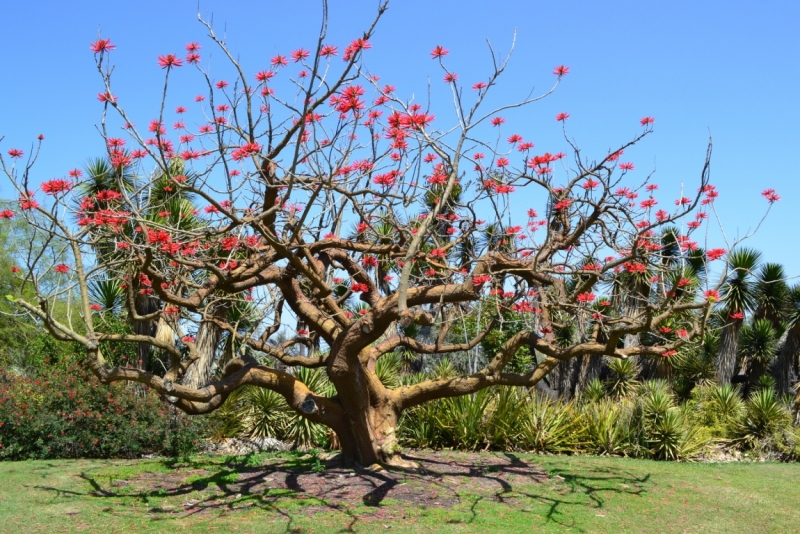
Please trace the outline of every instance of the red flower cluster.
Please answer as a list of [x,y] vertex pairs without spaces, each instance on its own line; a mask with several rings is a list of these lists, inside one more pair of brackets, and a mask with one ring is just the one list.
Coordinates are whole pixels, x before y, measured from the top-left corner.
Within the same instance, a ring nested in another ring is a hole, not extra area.
[[559,78],[569,73],[569,67],[563,65],[559,65],[554,68],[553,73],[554,74],[558,76]]
[[767,189],[763,191],[762,190],[761,195],[765,197],[764,198],[768,200],[768,202],[773,203],[780,200],[780,196],[776,193],[774,189]]
[[358,282],[353,282],[350,288],[353,293],[365,293],[369,291],[369,288],[367,284],[357,283]]
[[45,194],[54,195],[64,192],[69,191],[73,186],[72,182],[66,180],[60,179],[54,179],[48,181],[41,184],[41,189]]
[[91,42],[90,49],[96,54],[102,52],[114,50],[116,45],[111,44],[110,39],[100,39],[92,44]]
[[360,51],[366,50],[371,48],[371,43],[365,39],[359,38],[360,39],[353,40],[345,49],[343,57],[343,61],[349,61],[354,58],[356,54]]
[[246,157],[258,154],[261,150],[262,146],[255,142],[251,142],[253,143],[248,143],[238,148],[231,153],[231,157],[236,161],[238,161]]
[[179,67],[183,65],[183,61],[174,54],[166,54],[168,55],[158,56],[158,63],[161,68],[166,68]]
[[432,57],[432,59],[435,59],[440,58],[449,54],[449,51],[445,49],[442,46],[438,45],[429,53]]
[[363,87],[359,85],[354,85],[345,88],[339,95],[332,95],[329,100],[329,104],[335,108],[340,113],[347,113],[351,111],[356,111],[364,109],[364,101],[359,98],[365,94],[365,91]]
[[378,261],[377,257],[373,256],[365,256],[361,259],[361,263],[364,268],[373,268],[378,266]]
[[395,169],[387,173],[376,175],[374,176],[373,181],[376,185],[382,185],[386,187],[392,187],[395,183],[397,179],[401,176],[401,172]]
[[69,272],[70,268],[68,265],[61,263],[63,264],[59,264],[54,267],[54,271],[58,273],[65,274]]
[[487,274],[483,274],[485,275],[472,276],[473,285],[478,286],[480,286],[490,281],[491,280],[491,276]]

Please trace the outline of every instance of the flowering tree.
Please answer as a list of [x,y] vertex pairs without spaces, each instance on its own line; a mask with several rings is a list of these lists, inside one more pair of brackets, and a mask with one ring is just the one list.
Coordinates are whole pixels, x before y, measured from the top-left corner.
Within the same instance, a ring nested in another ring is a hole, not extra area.
[[[153,119],[141,129],[114,95],[110,57],[115,46],[109,38],[91,44],[103,87],[99,95],[107,159],[32,189],[32,164],[40,153],[42,137],[26,164],[23,149],[6,149],[1,166],[19,194],[19,209],[0,213],[6,219],[20,214],[50,245],[61,243],[55,264],[32,247],[17,275],[36,287],[37,300],[10,297],[58,339],[84,346],[89,367],[103,382],[132,381],[147,385],[190,414],[210,413],[235,390],[247,384],[275,390],[301,415],[333,430],[348,462],[400,462],[395,431],[400,414],[415,405],[499,385],[532,387],[561,363],[579,357],[668,357],[701,333],[720,289],[701,286],[706,262],[723,257],[725,249],[701,250],[692,238],[718,193],[708,182],[708,159],[701,173],[698,192],[661,208],[649,176],[638,183],[626,183],[635,165],[622,160],[625,151],[651,133],[654,119],[645,117],[633,139],[592,161],[565,137],[572,154],[539,152],[519,134],[502,134],[503,112],[511,113],[545,95],[489,110],[484,102],[509,62],[496,56],[485,80],[465,91],[446,62],[448,51],[437,45],[431,52],[453,94],[454,123],[443,128],[421,104],[406,100],[372,74],[365,62],[374,28],[388,6],[384,2],[365,34],[341,49],[326,41],[326,20],[315,47],[273,57],[269,68],[248,73],[207,23],[209,40],[227,56],[233,76],[215,80],[204,70],[199,43],[187,44],[187,55],[159,55],[157,63],[164,71],[164,92]],[[456,378],[424,380],[391,389],[375,374],[379,358],[398,350],[430,355],[473,351],[487,335],[513,321],[515,326],[483,366]],[[170,79],[192,66],[207,89],[193,99],[200,111],[194,124],[186,106],[171,104]],[[323,369],[336,391],[332,394],[311,390],[293,371],[299,367]],[[528,368],[512,372],[508,364],[522,348],[535,357]],[[53,304],[67,299],[73,302],[66,320],[52,316]],[[108,357],[119,343],[135,348],[127,358]],[[111,328],[113,315],[127,317],[131,328]],[[552,91],[570,70],[558,65]],[[280,337],[291,319],[296,322],[291,335]],[[433,333],[428,338],[413,335],[421,326]],[[524,199],[524,212],[510,201]],[[682,233],[674,224],[688,220]]]

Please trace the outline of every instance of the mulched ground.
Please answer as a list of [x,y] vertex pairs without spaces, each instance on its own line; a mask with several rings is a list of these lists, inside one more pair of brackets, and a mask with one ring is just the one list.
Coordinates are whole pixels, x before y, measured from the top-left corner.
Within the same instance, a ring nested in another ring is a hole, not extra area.
[[151,513],[171,515],[200,514],[222,510],[246,509],[252,506],[282,508],[293,502],[301,505],[306,514],[336,510],[345,512],[357,503],[372,507],[382,504],[396,504],[392,512],[408,507],[451,508],[464,500],[489,499],[513,503],[515,489],[547,481],[547,475],[534,465],[512,454],[494,453],[457,453],[420,451],[402,456],[420,465],[418,470],[410,471],[363,470],[355,471],[337,465],[335,460],[322,463],[324,470],[313,471],[308,464],[297,467],[287,467],[285,459],[266,460],[262,466],[215,466],[214,470],[181,468],[169,473],[147,473],[101,485],[94,481],[95,495],[107,497],[126,495],[161,497],[178,504],[151,508]]

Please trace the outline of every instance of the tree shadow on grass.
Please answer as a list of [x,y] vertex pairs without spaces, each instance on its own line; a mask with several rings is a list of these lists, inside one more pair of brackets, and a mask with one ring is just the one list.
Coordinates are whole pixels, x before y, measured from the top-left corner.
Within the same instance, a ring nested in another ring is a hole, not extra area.
[[577,529],[570,517],[580,508],[602,510],[611,494],[643,495],[652,485],[650,474],[637,475],[621,467],[559,468],[543,471],[535,463],[510,453],[447,453],[417,452],[403,457],[418,464],[420,469],[356,470],[344,468],[334,460],[321,464],[316,456],[293,455],[267,458],[255,456],[221,459],[165,460],[160,463],[167,471],[130,473],[123,479],[83,472],[79,476],[88,486],[84,492],[45,486],[35,486],[44,490],[106,500],[118,508],[133,499],[151,506],[148,513],[152,520],[258,511],[284,518],[287,533],[296,529],[296,519],[326,512],[334,513],[342,531],[353,531],[360,521],[399,519],[414,510],[441,508],[454,510],[453,523],[474,523],[482,513],[491,513],[498,506],[518,514],[534,514],[547,522]]

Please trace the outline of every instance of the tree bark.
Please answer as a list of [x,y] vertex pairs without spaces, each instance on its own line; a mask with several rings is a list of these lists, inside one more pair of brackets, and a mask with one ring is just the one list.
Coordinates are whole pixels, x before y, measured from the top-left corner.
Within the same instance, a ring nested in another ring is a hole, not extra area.
[[715,368],[719,384],[729,384],[734,374],[736,366],[738,353],[739,335],[743,322],[742,320],[734,320],[723,328],[720,338],[720,349],[715,364]]
[[791,384],[793,376],[793,362],[795,361],[800,350],[800,322],[796,322],[788,331],[784,341],[775,359],[772,364],[771,373],[776,382],[776,390],[779,395],[786,395],[790,393]]
[[[184,375],[183,384],[189,387],[196,388],[200,388],[209,382],[214,361],[216,350],[218,346],[222,335],[222,331],[217,325],[210,321],[204,321],[201,324],[197,334],[196,347],[199,358],[189,365]],[[212,312],[215,317],[223,319],[227,316],[229,309],[229,305],[223,304],[216,307]]]

